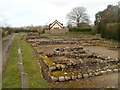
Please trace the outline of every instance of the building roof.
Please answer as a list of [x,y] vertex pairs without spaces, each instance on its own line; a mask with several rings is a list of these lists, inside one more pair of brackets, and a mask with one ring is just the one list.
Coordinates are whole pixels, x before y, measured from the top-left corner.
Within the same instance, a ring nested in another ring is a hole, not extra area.
[[63,28],[63,24],[61,23],[57,20],[56,19],[53,23],[49,24],[49,28],[51,29],[56,23],[62,28]]

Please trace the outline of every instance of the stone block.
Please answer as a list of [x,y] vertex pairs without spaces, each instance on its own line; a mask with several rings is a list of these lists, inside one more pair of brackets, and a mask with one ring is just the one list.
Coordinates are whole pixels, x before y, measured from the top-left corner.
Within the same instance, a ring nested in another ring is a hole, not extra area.
[[101,74],[106,74],[106,71],[101,71],[100,70]]
[[65,76],[65,80],[70,80],[71,78],[67,76]]
[[48,68],[52,71],[56,69],[56,67],[52,67],[54,66]]
[[59,76],[59,81],[65,81],[65,77],[61,76],[60,78]]
[[62,65],[58,64],[55,66],[59,69],[62,67],[60,66]]
[[52,81],[58,81],[58,78],[56,77],[51,76]]
[[89,73],[90,78],[91,77],[94,76],[93,73]]
[[83,77],[82,76],[80,73],[78,76],[79,79]]
[[65,67],[65,65],[60,65],[60,66],[63,70]]
[[113,71],[109,69],[105,71],[107,71],[107,73],[112,73]]
[[118,72],[118,69],[114,69],[113,72]]
[[95,75],[96,76],[100,75],[100,72],[96,72],[94,73]]
[[88,78],[90,76],[87,74],[83,74],[83,78]]
[[73,81],[75,79],[77,79],[77,76],[72,76]]

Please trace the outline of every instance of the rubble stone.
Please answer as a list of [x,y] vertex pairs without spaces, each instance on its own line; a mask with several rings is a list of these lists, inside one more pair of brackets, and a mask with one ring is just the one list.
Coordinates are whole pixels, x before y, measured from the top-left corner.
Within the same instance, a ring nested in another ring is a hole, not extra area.
[[59,81],[65,81],[65,79],[62,75],[60,78],[59,76]]

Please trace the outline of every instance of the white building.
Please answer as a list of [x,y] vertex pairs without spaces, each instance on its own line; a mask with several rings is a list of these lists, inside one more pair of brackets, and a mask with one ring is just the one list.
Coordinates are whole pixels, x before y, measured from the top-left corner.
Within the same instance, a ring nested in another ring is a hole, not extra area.
[[64,28],[63,24],[56,20],[52,23],[48,25],[50,26],[49,27],[45,29],[45,33],[68,33],[70,31],[68,29]]
[[53,23],[49,24],[49,29],[63,29],[64,28],[62,23],[58,22],[60,21],[55,20]]

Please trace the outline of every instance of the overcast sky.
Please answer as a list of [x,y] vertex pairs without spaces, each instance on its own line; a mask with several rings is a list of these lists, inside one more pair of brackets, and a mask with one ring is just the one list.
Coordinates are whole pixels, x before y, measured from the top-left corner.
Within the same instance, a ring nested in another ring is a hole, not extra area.
[[72,8],[77,7],[85,7],[87,10],[87,12],[90,17],[91,22],[93,23],[95,19],[95,14],[99,11],[101,11],[105,9],[109,4],[116,5],[118,4],[119,0],[0,0],[0,23],[5,23],[9,24],[14,27],[25,26],[34,25],[44,25],[52,23],[56,19],[65,25],[66,25],[67,21],[66,16],[67,13],[71,11]]

